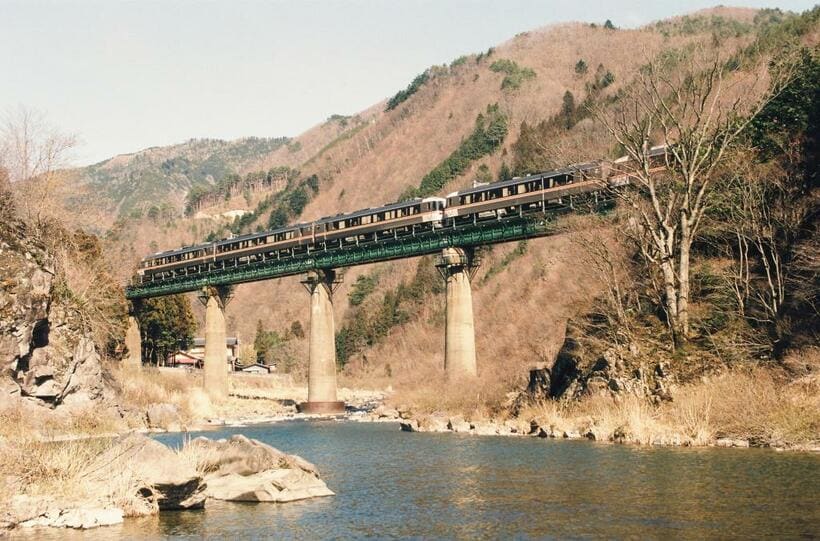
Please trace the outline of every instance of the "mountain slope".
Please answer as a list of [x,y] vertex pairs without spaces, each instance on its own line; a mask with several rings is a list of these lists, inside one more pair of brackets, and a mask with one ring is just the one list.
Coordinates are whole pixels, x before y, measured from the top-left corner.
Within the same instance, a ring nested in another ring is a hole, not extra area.
[[95,205],[107,219],[105,223],[109,225],[114,218],[139,217],[154,208],[153,212],[165,212],[175,216],[178,208],[191,188],[197,185],[211,185],[230,174],[243,170],[247,164],[287,143],[287,138],[259,138],[252,137],[233,141],[226,141],[210,139],[193,139],[181,144],[165,147],[153,147],[131,154],[122,155],[73,171],[72,189],[75,193],[68,206],[79,208]]
[[[439,192],[444,194],[479,180],[497,179],[504,167],[514,167],[521,124],[533,125],[563,114],[570,94],[574,103],[572,121],[543,148],[535,166],[549,167],[618,154],[609,137],[576,106],[592,95],[604,104],[629,83],[643,64],[661,54],[672,54],[699,41],[710,51],[722,51],[725,56],[752,42],[776,13],[720,8],[631,30],[614,30],[586,24],[568,24],[526,32],[484,53],[455,60],[450,66],[433,66],[409,96],[388,111],[386,101],[351,117],[335,117],[274,149],[236,161],[236,172],[247,173],[285,166],[299,169],[298,178],[318,176],[318,188],[297,218],[306,220],[394,201],[450,156],[473,132],[479,117],[496,103],[506,119],[507,135],[492,153],[473,156]],[[473,284],[480,372],[485,385],[476,392],[498,397],[526,374],[525,368],[550,358],[563,339],[565,321],[583,309],[598,287],[578,262],[582,249],[568,236],[535,240],[524,246],[501,246],[488,252]],[[350,358],[345,372],[411,388],[422,386],[441,370],[443,357],[443,298],[430,284],[424,299],[401,299],[393,323],[375,339],[365,338]],[[307,340],[292,328],[308,328],[308,299],[296,277],[239,286],[227,311],[228,330],[250,343],[258,322],[288,338],[296,366],[304,368],[307,356]],[[177,199],[174,216],[146,216],[119,223],[110,233],[110,249],[122,266],[123,279],[145,253],[199,241],[216,232],[226,233],[226,222],[209,217],[181,218],[187,176],[164,188]],[[337,328],[349,328],[387,306],[402,284],[409,284],[433,264],[423,259],[380,264],[346,270],[345,281],[334,297]],[[210,214],[231,210],[258,211],[249,222],[239,224],[244,231],[265,227],[275,206],[261,204],[276,194],[260,192],[220,201]],[[120,208],[137,208],[141,202],[126,195],[119,180],[109,184]],[[348,299],[361,275],[373,285],[365,299],[354,307]],[[149,189],[132,193],[152,194]]]

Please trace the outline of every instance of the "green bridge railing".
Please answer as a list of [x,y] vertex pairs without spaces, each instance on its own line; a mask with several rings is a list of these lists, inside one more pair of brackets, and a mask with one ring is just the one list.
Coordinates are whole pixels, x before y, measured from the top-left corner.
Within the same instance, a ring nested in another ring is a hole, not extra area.
[[[521,240],[553,234],[556,230],[554,219],[558,216],[552,214],[533,217],[517,217],[491,222],[441,229],[413,236],[386,240],[350,247],[322,250],[281,259],[246,264],[153,283],[135,284],[126,287],[126,297],[132,300],[195,291],[207,286],[224,286],[283,277],[323,269],[333,269],[431,254],[448,247],[472,247]],[[598,205],[597,211],[610,208],[610,204]]]

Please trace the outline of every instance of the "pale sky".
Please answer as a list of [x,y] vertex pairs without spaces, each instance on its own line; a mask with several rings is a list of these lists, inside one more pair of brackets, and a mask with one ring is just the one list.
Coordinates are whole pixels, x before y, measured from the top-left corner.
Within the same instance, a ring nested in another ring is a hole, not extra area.
[[[204,137],[231,139],[247,136],[295,136],[333,114],[353,114],[395,93],[430,65],[448,62],[463,54],[482,51],[519,33],[552,23],[580,20],[601,23],[609,17],[617,26],[630,27],[714,5],[716,0],[587,1],[485,0],[325,0],[235,1],[0,0],[0,112],[21,105],[44,112],[52,123],[82,139],[76,158],[78,164],[95,162],[117,154]],[[744,5],[798,11],[810,9],[816,0],[744,0]]]

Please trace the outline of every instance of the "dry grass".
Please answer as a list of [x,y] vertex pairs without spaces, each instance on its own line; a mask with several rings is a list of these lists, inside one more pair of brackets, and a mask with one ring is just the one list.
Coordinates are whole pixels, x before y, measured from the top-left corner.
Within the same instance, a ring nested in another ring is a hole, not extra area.
[[673,401],[656,406],[634,396],[617,397],[601,396],[590,397],[576,402],[559,402],[549,401],[530,405],[519,414],[525,420],[535,420],[543,427],[555,427],[556,431],[576,431],[582,434],[592,431],[606,439],[617,439],[640,444],[667,443],[683,443],[693,445],[707,445],[719,438],[743,439],[757,445],[789,446],[815,444],[820,440],[820,382],[815,378],[789,382],[783,375],[770,369],[758,368],[750,370],[736,370],[676,390]]
[[29,438],[5,440],[0,446],[0,476],[7,485],[6,489],[1,492],[5,495],[22,494],[34,496],[45,496],[60,500],[80,500],[95,496],[82,481],[82,472],[96,457],[112,445],[113,439],[104,437],[55,442],[45,442]]
[[752,370],[727,373],[699,384],[682,388],[675,396],[676,400],[662,408],[663,416],[673,423],[680,423],[691,428],[693,434],[697,430],[714,437],[740,438],[764,444],[795,444],[820,440],[820,381],[817,377],[789,382],[784,375],[770,370],[759,368]]
[[122,402],[126,407],[143,412],[152,404],[168,403],[176,406],[183,421],[187,423],[213,415],[213,407],[210,400],[202,389],[202,374],[198,372],[171,371],[145,367],[139,370],[135,370],[124,367],[115,367],[112,374],[120,386],[119,393]]
[[187,371],[179,369],[144,368],[136,371],[125,368],[114,369],[114,377],[119,382],[121,402],[127,408],[143,415],[151,404],[169,403],[176,406],[183,426],[192,427],[216,418],[232,420],[250,420],[277,416],[289,411],[286,404],[290,401],[301,401],[307,399],[307,387],[293,382],[292,377],[285,375],[268,375],[230,374],[228,378],[230,395],[226,400],[218,401],[212,400],[203,387],[202,371]]
[[[12,496],[23,495],[48,498],[55,501],[76,502],[95,498],[94,490],[83,481],[81,473],[92,460],[111,445],[112,440],[109,436],[123,426],[105,416],[96,415],[93,410],[79,412],[75,415],[60,417],[37,414],[18,405],[0,411],[0,510],[10,508]],[[82,439],[62,439],[72,435],[78,436]]]

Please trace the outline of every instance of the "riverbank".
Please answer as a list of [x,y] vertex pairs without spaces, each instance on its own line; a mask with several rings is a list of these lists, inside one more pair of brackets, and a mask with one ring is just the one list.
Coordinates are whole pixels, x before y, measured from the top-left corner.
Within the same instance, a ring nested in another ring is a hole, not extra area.
[[[310,417],[296,413],[296,403],[307,399],[307,387],[293,382],[289,377],[230,375],[230,397],[222,401],[212,401],[202,389],[201,373],[158,369],[127,370],[112,366],[110,382],[117,392],[114,398],[54,408],[36,399],[18,396],[4,402],[0,411],[0,510],[5,512],[0,519],[0,530],[28,521],[35,525],[84,528],[116,523],[124,517],[141,515],[106,487],[102,496],[99,486],[91,486],[85,479],[85,470],[125,434],[137,435],[150,433],[208,431],[231,427],[265,424]],[[341,388],[339,397],[356,408],[369,408],[384,398],[384,392]],[[163,460],[174,460],[167,453]]]
[[373,420],[392,419],[401,422],[403,430],[425,432],[451,432],[481,435],[527,436],[558,439],[586,439],[607,443],[620,443],[647,446],[730,447],[762,447],[784,450],[820,452],[820,378],[815,374],[786,381],[775,370],[759,368],[731,371],[690,384],[670,388],[669,400],[656,403],[634,395],[603,392],[572,401],[528,400],[523,394],[515,416],[504,410],[496,416],[472,416],[463,412],[419,411],[407,406],[379,408],[369,417]]
[[[341,388],[339,396],[354,408],[340,418],[362,422],[396,422],[406,431],[553,439],[578,439],[643,446],[731,447],[764,447],[780,450],[820,452],[820,385],[815,375],[784,382],[771,370],[757,369],[722,374],[693,384],[669,389],[671,400],[656,404],[631,395],[600,394],[573,401],[534,401],[519,403],[514,416],[508,408],[493,416],[457,412],[429,411],[416,405],[392,407],[394,396],[386,391]],[[39,513],[61,526],[103,523],[117,513],[108,511],[111,499],[101,502],[81,479],[81,472],[123,432],[151,432],[186,433],[194,431],[258,430],[268,424],[319,417],[296,413],[295,404],[306,398],[307,388],[286,378],[247,377],[231,378],[231,396],[223,402],[211,402],[196,379],[199,375],[159,370],[143,370],[138,373],[114,372],[121,402],[116,406],[93,405],[92,409],[50,410],[31,406],[31,401],[23,400],[19,408],[0,412],[0,507]],[[63,516],[53,510],[77,509],[76,502],[82,502],[85,510]]]

